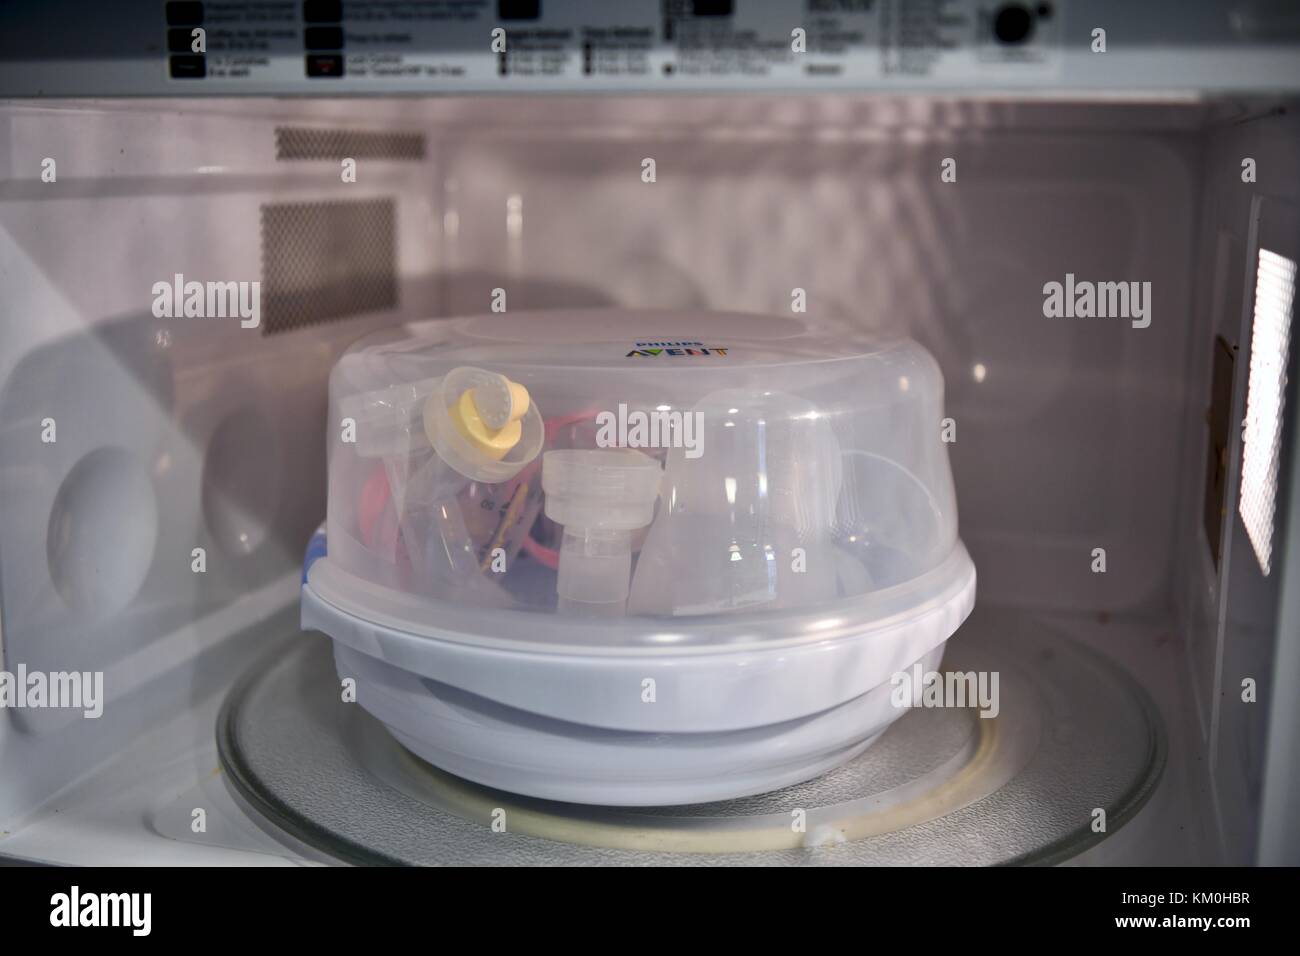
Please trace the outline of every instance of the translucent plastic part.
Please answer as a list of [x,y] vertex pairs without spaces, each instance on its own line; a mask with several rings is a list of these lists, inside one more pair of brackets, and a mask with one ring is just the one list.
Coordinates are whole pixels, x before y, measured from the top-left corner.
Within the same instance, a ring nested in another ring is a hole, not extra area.
[[561,611],[598,616],[623,615],[628,595],[632,552],[632,532],[651,524],[661,476],[660,463],[632,449],[570,450],[549,451],[543,458],[543,484],[546,516],[565,528],[559,556],[556,587]]
[[631,609],[639,613],[704,614],[762,605],[797,606],[831,599],[837,594],[834,525],[841,484],[841,450],[829,422],[810,401],[768,389],[729,389],[709,394],[690,411],[702,424],[701,439],[709,452],[692,461],[681,448],[669,451],[664,506],[641,553]]
[[[812,620],[835,620],[837,609],[867,625],[874,614],[924,607],[943,590],[959,543],[952,481],[942,431],[944,385],[936,363],[917,342],[824,335],[799,320],[723,313],[586,311],[486,316],[421,323],[362,340],[343,356],[332,375],[327,580],[371,616],[451,622],[457,609],[477,610],[482,638],[543,641],[548,628],[519,626],[529,619],[605,617],[601,640],[613,646],[673,643],[670,620],[708,618],[755,635],[750,613],[805,615],[787,637]],[[683,644],[728,643],[737,636],[700,622],[680,637]]]

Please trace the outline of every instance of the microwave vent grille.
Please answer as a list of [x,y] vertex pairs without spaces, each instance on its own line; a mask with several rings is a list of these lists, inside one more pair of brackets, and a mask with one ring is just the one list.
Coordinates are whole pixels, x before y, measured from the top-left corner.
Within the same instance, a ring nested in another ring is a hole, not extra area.
[[422,133],[399,131],[375,131],[327,128],[281,126],[275,128],[276,157],[277,161],[310,160],[340,160],[348,158],[357,160],[416,161],[424,160],[426,153],[426,139]]
[[398,303],[396,224],[395,202],[390,198],[367,200],[264,204],[261,208],[262,332],[266,336],[305,328],[366,313],[395,309]]

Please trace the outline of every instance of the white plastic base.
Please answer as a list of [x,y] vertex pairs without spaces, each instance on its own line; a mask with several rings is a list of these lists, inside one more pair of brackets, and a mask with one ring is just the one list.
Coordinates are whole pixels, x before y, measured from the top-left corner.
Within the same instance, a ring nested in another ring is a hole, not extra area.
[[[358,699],[408,749],[443,770],[487,786],[551,800],[615,806],[653,806],[716,801],[761,793],[810,779],[860,754],[903,712],[890,701],[892,688],[888,683],[852,701],[801,720],[731,732],[671,735],[614,731],[551,720],[502,706],[413,675],[336,643],[335,658],[339,673],[357,679]],[[942,655],[942,645],[922,659],[925,669],[937,667]]]
[[961,548],[949,586],[910,615],[898,616],[857,636],[796,645],[724,647],[706,653],[668,654],[628,648],[628,653],[575,653],[571,647],[554,653],[481,646],[395,629],[329,603],[332,570],[327,557],[313,563],[303,590],[303,626],[333,636],[338,676],[356,680],[357,701],[415,754],[442,769],[481,784],[538,798],[615,806],[677,805],[743,797],[808,780],[857,756],[905,711],[893,703],[891,678],[920,661],[924,670],[938,668],[945,642],[968,615],[974,603],[975,569]]

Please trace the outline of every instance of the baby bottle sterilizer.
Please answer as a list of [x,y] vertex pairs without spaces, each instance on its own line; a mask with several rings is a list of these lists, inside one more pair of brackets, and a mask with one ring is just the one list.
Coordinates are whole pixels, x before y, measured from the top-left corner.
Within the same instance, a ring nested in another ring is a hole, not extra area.
[[974,603],[975,569],[960,539],[945,437],[942,374],[929,353],[913,340],[838,333],[802,320],[737,314],[573,311],[501,314],[409,324],[364,338],[340,357],[330,380],[328,512],[324,540],[311,550],[303,582],[302,623],[332,637],[338,678],[405,748],[440,769],[500,790],[555,800],[625,806],[697,803],[751,795],[806,780],[856,757],[905,711],[894,692],[898,674],[933,670]]

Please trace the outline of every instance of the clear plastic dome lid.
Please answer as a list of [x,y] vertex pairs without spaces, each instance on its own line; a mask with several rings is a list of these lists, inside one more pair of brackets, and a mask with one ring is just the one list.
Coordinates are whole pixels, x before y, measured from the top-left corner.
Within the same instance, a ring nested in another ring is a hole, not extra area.
[[310,579],[326,599],[370,619],[469,641],[627,646],[705,646],[754,640],[797,640],[818,630],[856,628],[940,600],[961,576],[973,573],[957,538],[956,505],[942,429],[943,380],[934,359],[916,342],[821,333],[797,319],[718,313],[567,311],[484,316],[413,324],[362,339],[340,359],[330,381],[328,557],[313,566]]

